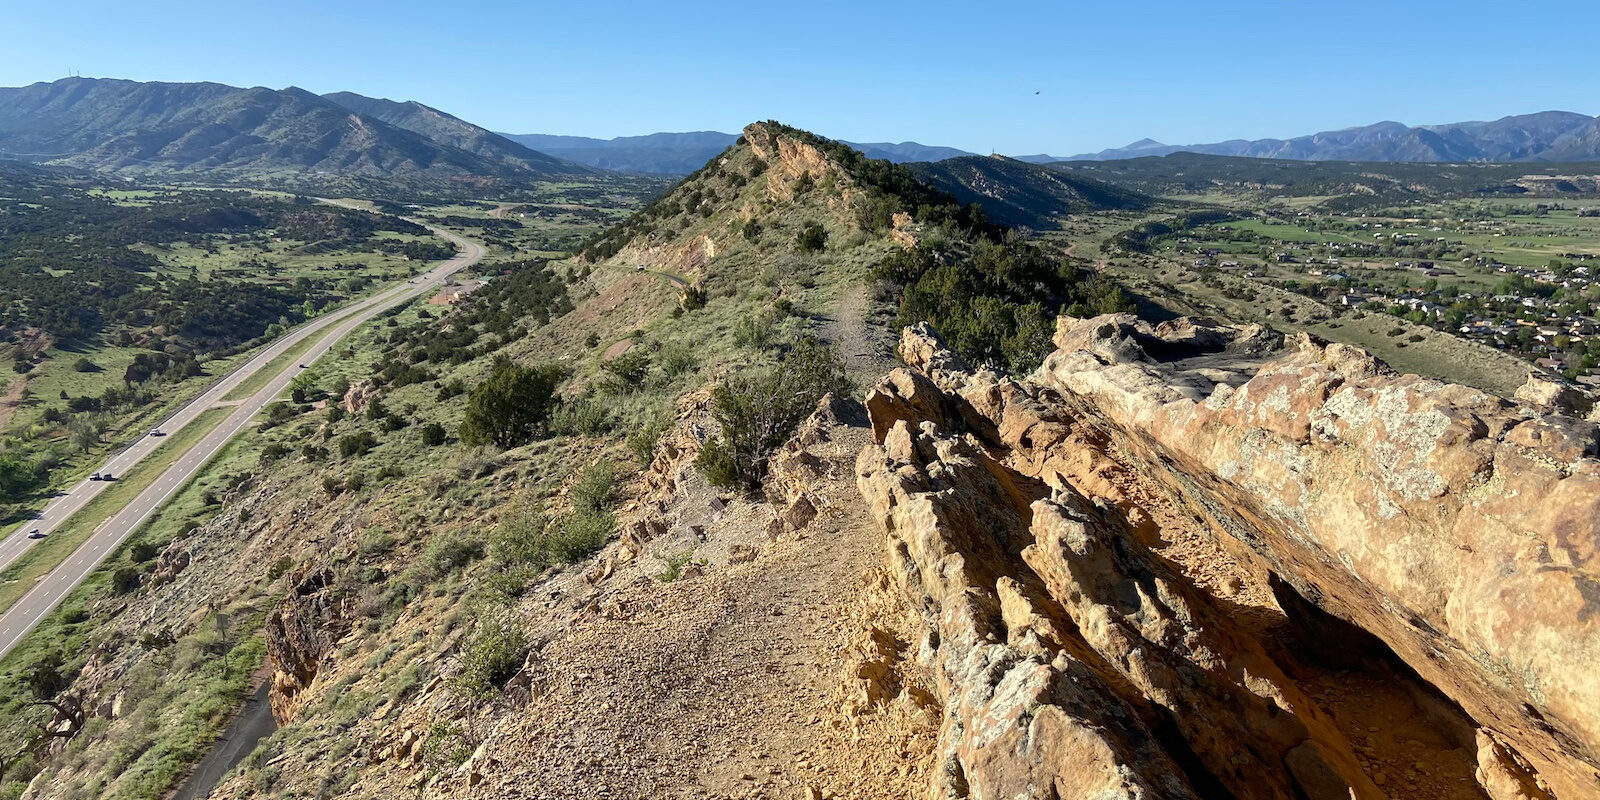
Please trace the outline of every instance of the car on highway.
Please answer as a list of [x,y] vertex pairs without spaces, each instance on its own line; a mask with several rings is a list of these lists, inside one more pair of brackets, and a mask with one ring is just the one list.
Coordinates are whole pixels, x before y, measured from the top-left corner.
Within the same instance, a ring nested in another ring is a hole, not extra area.
[[27,534],[27,538],[33,540],[44,539],[46,535],[38,529],[33,529]]
[[96,472],[91,475],[90,480],[93,481],[99,481],[103,480],[101,473]]
[[155,437],[161,437],[167,435],[159,429],[152,429],[149,433],[150,436]]

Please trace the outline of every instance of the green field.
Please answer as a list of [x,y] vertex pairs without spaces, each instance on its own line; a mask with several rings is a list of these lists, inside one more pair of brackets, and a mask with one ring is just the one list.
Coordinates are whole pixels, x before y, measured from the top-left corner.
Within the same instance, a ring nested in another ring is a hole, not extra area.
[[[414,274],[426,263],[412,260],[397,254],[367,250],[357,251],[332,249],[326,244],[289,241],[269,237],[219,236],[202,246],[184,242],[167,245],[138,245],[133,248],[161,259],[163,273],[174,277],[221,278],[282,283],[292,283],[297,277],[326,278],[330,273],[339,277],[391,278]],[[371,237],[376,242],[425,242],[435,238],[380,230]]]

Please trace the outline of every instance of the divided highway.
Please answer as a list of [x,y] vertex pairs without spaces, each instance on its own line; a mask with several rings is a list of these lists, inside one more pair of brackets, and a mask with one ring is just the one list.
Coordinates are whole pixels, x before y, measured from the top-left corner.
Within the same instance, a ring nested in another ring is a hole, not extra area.
[[[161,423],[160,430],[171,435],[194,421],[203,412],[224,403],[224,397],[267,367],[273,360],[308,339],[317,339],[307,352],[270,379],[260,390],[237,404],[232,413],[188,449],[148,487],[96,529],[87,540],[0,617],[0,657],[4,657],[33,627],[132,533],[200,471],[225,444],[249,425],[262,409],[285,390],[304,365],[325,355],[353,330],[388,309],[438,288],[454,273],[478,262],[485,252],[479,244],[444,230],[429,228],[458,247],[458,254],[421,276],[302,325],[276,341]],[[25,524],[0,543],[0,570],[16,561],[33,543],[26,535],[36,529],[47,535],[112,484],[84,479],[46,507],[35,522]],[[165,439],[147,434],[97,469],[119,477],[159,448]]]

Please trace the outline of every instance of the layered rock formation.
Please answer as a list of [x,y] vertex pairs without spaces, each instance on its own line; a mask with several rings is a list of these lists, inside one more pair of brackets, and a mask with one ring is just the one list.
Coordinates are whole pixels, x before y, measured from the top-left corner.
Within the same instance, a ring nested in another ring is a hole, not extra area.
[[1595,547],[1600,538],[1600,474],[1594,424],[1415,376],[1400,376],[1359,349],[1183,320],[1157,327],[1120,315],[1061,322],[1054,353],[1033,377],[1020,383],[965,367],[925,328],[908,329],[901,345],[906,363],[867,396],[876,440],[860,457],[857,480],[888,536],[891,571],[925,621],[919,661],[937,680],[946,707],[933,797],[1599,797],[1600,686],[1589,667],[1600,662]]
[[335,576],[331,568],[323,565],[308,570],[296,581],[290,594],[269,614],[266,625],[268,654],[274,669],[271,679],[270,701],[274,716],[281,724],[290,721],[304,702],[299,695],[317,679],[324,658],[349,626],[341,614],[339,594],[333,587]]

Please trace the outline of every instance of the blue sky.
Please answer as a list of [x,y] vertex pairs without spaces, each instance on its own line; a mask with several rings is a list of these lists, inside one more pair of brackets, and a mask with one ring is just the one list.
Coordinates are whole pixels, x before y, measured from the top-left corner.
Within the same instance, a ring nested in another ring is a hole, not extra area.
[[1587,37],[1600,27],[1600,1],[1548,0],[1535,4],[1418,0],[1319,2],[918,2],[564,2],[278,0],[274,2],[12,2],[6,3],[0,85],[20,85],[67,75],[281,86],[419,100],[495,130],[603,136],[705,129],[732,131],[752,120],[774,118],[835,138],[863,141],[914,140],[982,152],[1067,154],[1121,145],[1146,136],[1170,143],[1287,136],[1390,119],[1419,125],[1553,109],[1600,114],[1600,72]]

